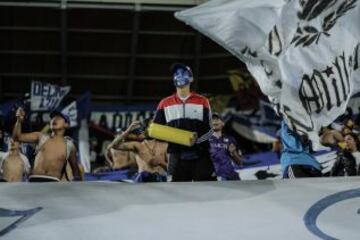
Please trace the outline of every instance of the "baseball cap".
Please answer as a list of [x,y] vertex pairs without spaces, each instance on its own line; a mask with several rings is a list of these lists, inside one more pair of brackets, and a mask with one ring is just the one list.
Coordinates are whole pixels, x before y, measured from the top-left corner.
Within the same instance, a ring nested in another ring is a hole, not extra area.
[[216,112],[215,111],[212,115],[212,118],[219,119],[222,121],[224,121],[223,117],[221,116],[222,115]]
[[51,111],[50,117],[51,119],[55,117],[55,116],[59,116],[63,118],[67,124],[70,124],[70,120],[69,116],[68,116],[60,111],[56,110],[52,112]]

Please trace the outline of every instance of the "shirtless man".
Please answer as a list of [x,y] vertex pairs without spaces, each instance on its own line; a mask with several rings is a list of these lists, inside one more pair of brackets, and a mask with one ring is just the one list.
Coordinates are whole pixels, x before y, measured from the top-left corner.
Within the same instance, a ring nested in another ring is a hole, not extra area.
[[36,144],[36,155],[32,174],[29,178],[29,182],[58,182],[62,177],[66,168],[67,162],[69,162],[74,176],[74,180],[81,180],[82,178],[77,162],[75,145],[70,138],[64,136],[66,130],[69,126],[70,121],[69,117],[60,112],[56,111],[50,114],[51,120],[50,125],[51,131],[50,135],[43,134],[40,132],[22,133],[22,125],[25,115],[24,109],[19,108],[16,113],[17,121],[13,130],[13,138],[21,142]]
[[28,158],[20,152],[20,146],[19,142],[15,141],[12,138],[9,143],[9,152],[4,154],[4,156],[0,158],[0,171],[2,175],[2,181],[11,182],[19,182],[23,181],[23,178],[27,176],[30,172],[31,167]]
[[106,151],[105,157],[109,165],[112,170],[120,170],[126,168],[131,168],[136,166],[136,161],[135,154],[131,151],[118,150],[111,148],[110,150],[109,147]]
[[140,142],[136,141],[132,141],[126,142],[123,140],[134,130],[140,127],[140,122],[133,122],[126,131],[116,137],[112,143],[108,147],[109,150],[114,149],[116,150],[131,151],[135,153],[135,157],[138,168],[138,173],[136,179],[137,182],[167,182],[166,172],[165,170],[167,166],[167,143],[162,142],[154,139],[146,139]]

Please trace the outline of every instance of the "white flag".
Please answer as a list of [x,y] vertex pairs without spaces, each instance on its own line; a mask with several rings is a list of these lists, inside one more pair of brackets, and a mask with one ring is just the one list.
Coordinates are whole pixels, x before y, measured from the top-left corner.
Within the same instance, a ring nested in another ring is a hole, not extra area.
[[31,85],[31,110],[34,111],[51,111],[57,108],[60,104],[62,100],[70,91],[71,87],[67,86],[63,87],[46,83],[35,81],[33,81]]
[[78,102],[74,101],[71,103],[61,111],[61,112],[69,117],[70,121],[70,127],[74,127],[78,126],[78,114],[77,103]]
[[360,53],[360,2],[355,0],[215,0],[194,8],[176,13],[176,17],[190,25],[218,43],[247,64],[249,70],[258,82],[262,90],[276,106],[278,111],[282,114],[289,127],[301,134],[307,133],[314,143],[314,148],[318,147],[318,132],[321,126],[328,125],[344,112],[350,97],[360,89],[360,75],[359,71]]

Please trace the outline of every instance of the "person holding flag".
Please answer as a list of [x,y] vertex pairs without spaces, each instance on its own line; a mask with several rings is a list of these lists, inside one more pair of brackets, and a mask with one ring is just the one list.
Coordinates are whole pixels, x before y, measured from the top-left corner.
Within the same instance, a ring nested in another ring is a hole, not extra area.
[[21,142],[36,144],[36,154],[33,171],[29,178],[29,182],[59,182],[66,170],[67,163],[69,163],[73,172],[74,180],[82,180],[82,178],[77,161],[77,151],[73,142],[70,138],[65,136],[65,132],[69,128],[70,120],[68,116],[61,112],[55,111],[51,113],[51,120],[50,124],[51,134],[49,135],[40,132],[22,133],[22,125],[26,114],[22,108],[17,108],[16,115],[17,120],[13,130],[13,136],[14,140]]
[[239,174],[235,170],[233,163],[237,164],[239,166],[243,163],[238,149],[238,144],[234,138],[223,133],[223,129],[225,125],[224,120],[219,113],[213,113],[212,118],[213,127],[214,133],[210,140],[210,154],[218,177],[221,181],[236,180],[240,180]]

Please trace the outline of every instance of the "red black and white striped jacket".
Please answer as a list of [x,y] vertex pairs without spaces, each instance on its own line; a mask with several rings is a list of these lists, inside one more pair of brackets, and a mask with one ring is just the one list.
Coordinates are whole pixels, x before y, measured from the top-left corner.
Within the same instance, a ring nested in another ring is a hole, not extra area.
[[[213,134],[211,117],[212,117],[211,111],[208,99],[201,95],[192,92],[189,97],[183,102],[176,93],[164,99],[159,103],[154,119],[154,122],[160,124],[191,131],[197,133],[198,138],[196,144],[191,148],[196,148],[201,145],[208,144],[208,141]],[[184,151],[182,150],[188,151],[190,147],[187,147],[169,143],[168,150],[169,153],[178,153]]]

